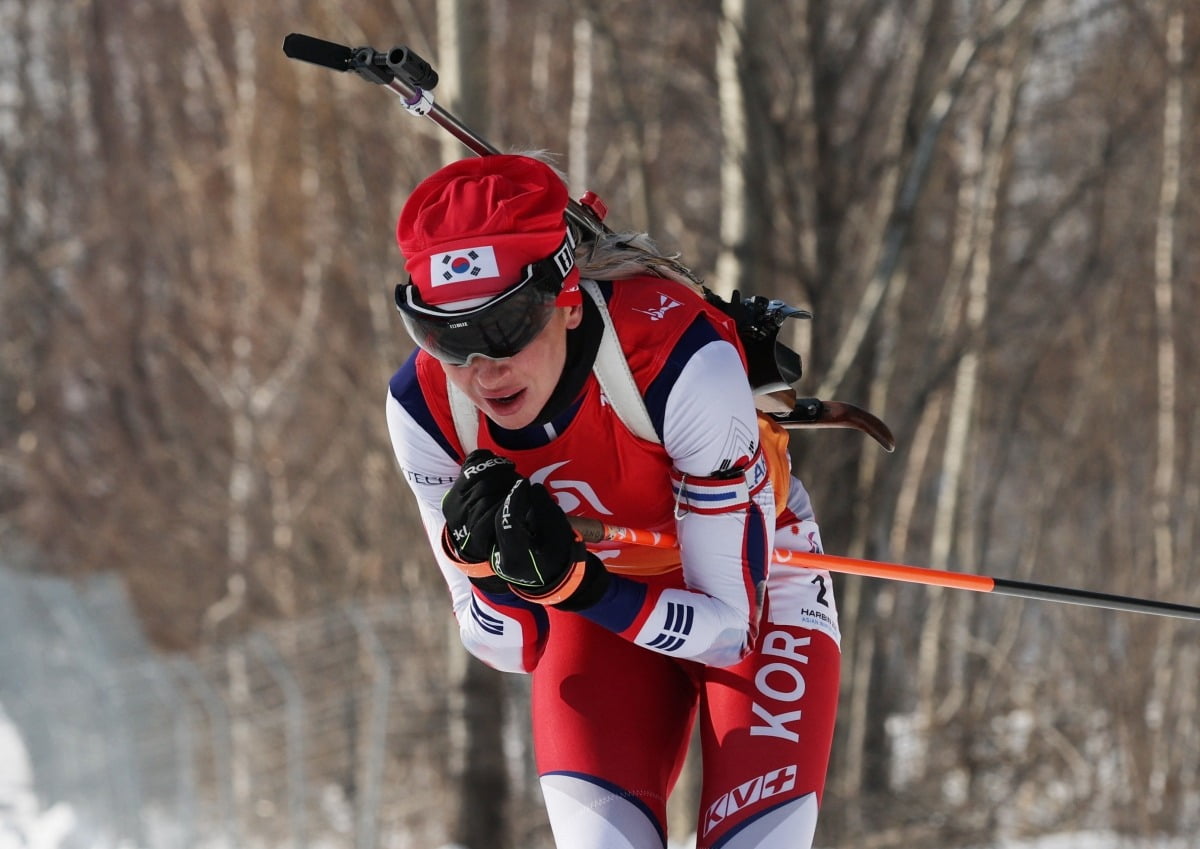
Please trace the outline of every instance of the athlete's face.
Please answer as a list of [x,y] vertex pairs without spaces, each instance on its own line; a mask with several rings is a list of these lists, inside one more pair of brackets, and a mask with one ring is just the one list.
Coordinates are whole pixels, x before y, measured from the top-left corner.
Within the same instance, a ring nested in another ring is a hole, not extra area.
[[513,357],[497,360],[476,356],[466,365],[442,364],[449,380],[495,423],[506,429],[517,429],[531,424],[549,399],[564,369],[566,357],[566,335],[568,330],[578,327],[582,319],[582,307],[558,307],[546,326],[537,337]]

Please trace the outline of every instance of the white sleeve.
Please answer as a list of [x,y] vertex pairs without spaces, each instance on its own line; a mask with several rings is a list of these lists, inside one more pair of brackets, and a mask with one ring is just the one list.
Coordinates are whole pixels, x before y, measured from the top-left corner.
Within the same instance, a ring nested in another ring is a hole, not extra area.
[[[670,621],[670,605],[684,603],[695,608],[694,640],[686,652],[692,659],[719,667],[737,662],[748,650],[756,632],[775,522],[774,498],[759,448],[757,413],[739,353],[729,342],[715,341],[701,347],[683,367],[667,398],[663,426],[663,444],[681,479],[676,485],[680,496],[677,525],[687,597],[679,598],[676,591],[668,591],[656,604],[664,610],[651,616],[642,630],[645,637],[652,641]],[[690,506],[688,495],[705,490],[737,493],[739,507],[726,511],[699,509],[698,502]],[[730,470],[746,468],[745,476]]]
[[508,672],[530,672],[535,664],[544,640],[543,612],[514,597],[512,604],[502,604],[486,594],[474,591],[470,581],[442,551],[441,538],[445,522],[440,506],[443,497],[459,474],[460,466],[389,392],[386,404],[386,415],[392,446],[401,471],[415,497],[431,551],[448,586],[462,641],[469,652],[491,667]]
[[726,341],[714,341],[700,348],[682,369],[668,397],[663,426],[663,445],[678,471],[691,476],[704,477],[726,469],[740,458],[747,458],[752,455],[759,441],[757,414],[744,368],[737,350]]

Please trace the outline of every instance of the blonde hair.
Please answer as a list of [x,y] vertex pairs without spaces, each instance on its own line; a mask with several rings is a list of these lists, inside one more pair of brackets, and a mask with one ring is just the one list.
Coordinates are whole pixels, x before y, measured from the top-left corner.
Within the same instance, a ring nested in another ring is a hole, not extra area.
[[[701,295],[705,290],[702,278],[678,261],[678,255],[664,255],[647,233],[632,231],[616,233],[578,232],[582,228],[574,227],[579,243],[576,249],[576,263],[582,277],[594,280],[617,280],[647,275],[670,279],[691,287]],[[567,184],[566,174],[553,163],[553,154],[543,149],[516,152],[517,154],[538,160],[549,167]]]
[[648,234],[637,232],[600,234],[583,242],[576,248],[576,261],[582,277],[597,280],[618,280],[647,274],[674,280],[689,286],[703,294],[703,280],[672,256],[664,255]]

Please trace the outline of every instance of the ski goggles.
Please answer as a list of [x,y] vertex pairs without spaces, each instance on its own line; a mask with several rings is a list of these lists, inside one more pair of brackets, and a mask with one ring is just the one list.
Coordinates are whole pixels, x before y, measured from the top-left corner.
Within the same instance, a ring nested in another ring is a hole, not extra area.
[[466,365],[476,355],[498,360],[512,357],[529,345],[548,324],[557,306],[557,299],[564,281],[574,265],[569,234],[562,247],[549,257],[526,265],[521,280],[482,305],[461,310],[444,310],[425,304],[412,281],[396,286],[395,301],[407,330],[418,346],[442,362],[455,365]]

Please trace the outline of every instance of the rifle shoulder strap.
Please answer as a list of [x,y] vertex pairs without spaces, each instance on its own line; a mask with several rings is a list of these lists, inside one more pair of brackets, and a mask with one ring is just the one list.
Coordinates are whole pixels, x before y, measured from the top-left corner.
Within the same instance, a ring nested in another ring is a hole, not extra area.
[[479,411],[466,395],[447,379],[447,389],[451,415],[457,436],[463,452],[464,459],[478,447]]
[[594,281],[581,280],[581,289],[592,298],[604,322],[604,329],[593,369],[602,391],[619,419],[631,433],[643,440],[658,444],[660,441],[645,405],[644,399],[625,358],[603,295]]

